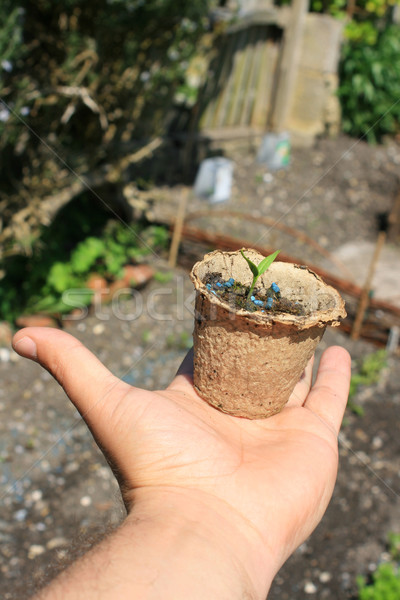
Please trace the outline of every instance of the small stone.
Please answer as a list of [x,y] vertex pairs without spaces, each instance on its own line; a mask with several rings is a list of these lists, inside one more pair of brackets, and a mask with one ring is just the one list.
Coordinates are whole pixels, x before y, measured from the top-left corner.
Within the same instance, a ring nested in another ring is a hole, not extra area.
[[57,537],[48,541],[46,545],[47,549],[52,550],[52,549],[57,548],[61,546],[65,546],[69,543],[68,542],[64,537]]
[[382,448],[383,444],[383,440],[379,436],[375,436],[372,441],[372,445],[373,449],[378,449]]
[[79,469],[79,465],[77,461],[73,461],[69,463],[64,467],[64,471],[66,474],[70,474],[77,471]]
[[42,392],[44,388],[44,386],[43,382],[38,379],[34,381],[32,387],[34,392],[37,393]]
[[40,511],[39,513],[41,517],[45,518],[46,517],[50,514],[50,510],[48,506],[46,504]]
[[87,507],[91,505],[92,501],[92,500],[90,496],[84,496],[80,499],[80,503],[83,507]]
[[28,559],[32,560],[33,559],[42,554],[45,552],[45,547],[44,547],[40,545],[34,545],[31,545],[28,551]]
[[104,324],[100,323],[99,323],[94,326],[92,331],[94,335],[100,335],[104,333],[105,329],[105,328]]
[[364,442],[367,442],[369,438],[368,439],[368,435],[365,432],[365,431],[359,428],[357,428],[354,433],[355,433],[356,438]]
[[26,519],[28,512],[26,509],[20,509],[14,513],[14,519],[19,522],[23,522]]
[[306,543],[304,543],[300,545],[297,550],[298,553],[303,555],[307,553],[308,551],[308,547]]
[[262,202],[264,207],[266,208],[270,208],[273,205],[274,201],[272,197],[268,196],[269,197],[265,197]]
[[122,357],[122,365],[125,367],[131,367],[133,362],[132,357],[132,356],[128,354],[124,354]]
[[37,502],[42,499],[43,495],[43,494],[41,490],[33,490],[31,493],[31,498],[33,502]]
[[332,576],[330,575],[332,574],[326,571],[324,571],[320,573],[319,577],[319,581],[322,583],[326,583],[330,581]]
[[328,245],[329,241],[327,237],[323,235],[321,235],[318,241],[320,245],[324,246],[324,247]]
[[313,582],[309,581],[310,582],[306,582],[304,588],[304,592],[307,594],[314,594],[317,592],[317,588]]
[[10,361],[11,352],[10,351],[8,348],[0,348],[0,362],[2,362],[6,363]]

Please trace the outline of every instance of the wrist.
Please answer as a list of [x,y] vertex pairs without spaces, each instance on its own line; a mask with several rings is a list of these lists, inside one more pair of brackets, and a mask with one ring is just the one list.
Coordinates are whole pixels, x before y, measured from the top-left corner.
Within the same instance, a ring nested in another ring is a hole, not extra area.
[[[177,568],[168,570],[168,578],[178,576],[182,589],[186,579],[191,588],[189,596],[194,599],[193,590],[198,590],[198,598],[210,597],[231,600],[235,598],[254,600],[264,600],[268,592],[272,580],[280,566],[265,546],[261,537],[249,521],[222,500],[202,491],[188,489],[187,488],[143,488],[135,490],[129,502],[130,509],[125,524],[127,534],[137,537],[138,528],[142,527],[146,537],[156,532],[159,536],[161,552],[174,556]],[[191,571],[179,569],[177,564],[181,559]],[[203,585],[211,585],[212,589],[205,590]]]

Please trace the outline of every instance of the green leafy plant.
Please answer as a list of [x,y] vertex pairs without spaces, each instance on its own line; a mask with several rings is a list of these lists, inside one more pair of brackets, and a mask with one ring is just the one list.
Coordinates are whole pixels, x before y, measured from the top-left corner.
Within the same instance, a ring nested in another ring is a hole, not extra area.
[[390,532],[388,536],[389,548],[389,552],[393,560],[399,561],[400,559],[400,533]]
[[266,257],[260,262],[258,266],[249,259],[245,255],[242,249],[241,254],[248,264],[251,271],[253,275],[253,278],[247,298],[248,301],[250,301],[251,296],[258,278],[266,271],[276,258],[280,251],[278,250]]
[[366,356],[355,372],[351,377],[348,404],[347,406],[350,411],[359,416],[364,416],[364,408],[355,402],[354,398],[360,386],[368,386],[378,382],[382,370],[386,365],[386,361],[387,355],[386,351],[382,349],[370,354],[371,355]]
[[357,583],[360,600],[398,600],[400,597],[400,573],[398,567],[391,563],[381,563],[372,576],[372,582],[368,583],[364,577],[360,576],[357,579]]
[[400,28],[394,25],[381,30],[375,30],[376,38],[375,42],[371,37],[367,42],[364,38],[359,39],[355,34],[343,47],[340,68],[340,84],[338,92],[342,108],[342,127],[345,132],[353,136],[365,136],[370,143],[380,142],[384,135],[397,133],[400,128],[400,65],[398,59],[400,52]]
[[58,236],[48,234],[47,229],[33,248],[32,257],[14,256],[0,264],[0,268],[4,273],[0,287],[0,318],[12,322],[21,314],[42,312],[53,313],[64,313],[71,311],[71,304],[64,294],[67,290],[73,290],[73,304],[81,306],[89,305],[94,291],[85,288],[90,273],[95,273],[110,281],[121,276],[124,265],[132,261],[137,262],[153,251],[163,251],[167,246],[170,234],[164,227],[133,222],[129,227],[117,221],[108,221],[96,235],[88,235],[73,245],[72,251],[68,246],[71,240],[70,226],[65,232],[65,239],[58,231]]
[[354,0],[351,8],[347,0],[311,0],[310,5],[311,12],[324,13],[346,22],[344,28],[344,37],[348,40],[359,42],[368,45],[372,45],[376,43],[379,33],[388,24],[392,21],[393,7],[399,4],[399,0]]
[[351,379],[349,395],[350,398],[354,396],[361,385],[371,385],[378,382],[382,370],[386,365],[387,355],[386,350],[382,349],[370,354],[364,358],[356,373],[352,375]]
[[310,0],[310,11],[328,14],[344,22],[344,42],[341,53],[339,95],[342,112],[342,130],[355,137],[365,136],[368,142],[373,143],[379,142],[384,135],[398,133],[400,121],[399,91],[400,83],[400,67],[398,63],[400,28],[394,24],[394,14],[395,6],[400,4],[400,0],[355,0],[349,4],[346,0]]
[[391,562],[382,562],[375,571],[372,576],[371,581],[367,581],[364,576],[357,577],[357,583],[359,594],[359,600],[398,600],[400,597],[400,570],[397,563],[400,557],[400,534],[392,532],[388,536],[388,546]]

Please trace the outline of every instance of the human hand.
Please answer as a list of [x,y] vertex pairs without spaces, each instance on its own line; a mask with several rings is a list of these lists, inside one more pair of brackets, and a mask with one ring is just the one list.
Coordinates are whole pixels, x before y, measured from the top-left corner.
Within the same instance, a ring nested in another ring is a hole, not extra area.
[[210,522],[216,537],[226,539],[252,581],[253,588],[261,591],[263,584],[262,562],[268,564],[272,577],[296,547],[306,539],[321,519],[332,494],[337,470],[337,436],[346,403],[350,376],[350,358],[346,351],[338,347],[328,348],[322,357],[316,381],[311,390],[312,366],[311,361],[283,411],[269,419],[252,421],[227,415],[211,407],[199,397],[193,387],[190,373],[191,357],[187,357],[178,375],[166,390],[151,392],[132,387],[112,375],[89,350],[67,333],[53,329],[29,328],[17,333],[14,339],[14,349],[23,356],[35,359],[55,377],[80,412],[117,475],[128,513],[139,507],[155,507],[159,512],[165,504]]

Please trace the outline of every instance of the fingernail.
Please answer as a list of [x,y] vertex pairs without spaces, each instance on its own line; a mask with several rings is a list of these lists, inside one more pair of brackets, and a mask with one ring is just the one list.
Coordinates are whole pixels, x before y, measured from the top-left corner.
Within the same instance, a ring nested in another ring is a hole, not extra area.
[[35,342],[29,337],[25,336],[16,342],[13,346],[15,351],[22,356],[30,359],[37,360],[37,347]]

